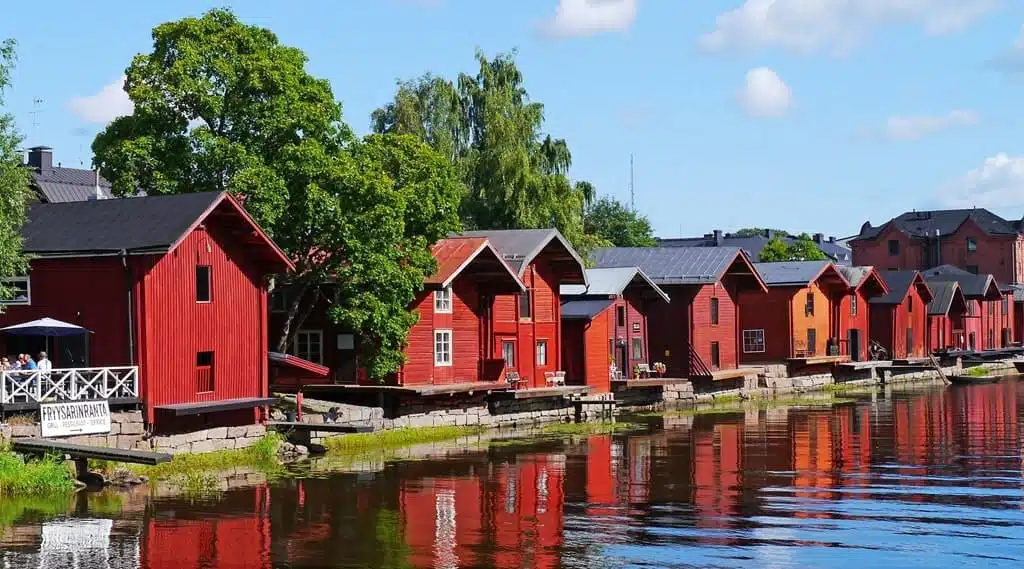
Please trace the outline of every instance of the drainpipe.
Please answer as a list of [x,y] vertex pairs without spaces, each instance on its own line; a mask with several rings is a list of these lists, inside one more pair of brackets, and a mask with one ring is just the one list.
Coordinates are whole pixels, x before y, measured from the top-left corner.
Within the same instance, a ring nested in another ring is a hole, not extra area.
[[127,313],[128,338],[129,354],[129,364],[135,366],[134,350],[135,348],[134,335],[135,330],[134,313],[133,285],[130,270],[127,264],[127,258],[128,254],[126,249],[122,249],[120,253],[123,269],[124,267],[126,281]]
[[935,257],[936,262],[935,266],[941,265],[941,248],[940,233],[939,229],[935,229],[935,250],[936,248]]

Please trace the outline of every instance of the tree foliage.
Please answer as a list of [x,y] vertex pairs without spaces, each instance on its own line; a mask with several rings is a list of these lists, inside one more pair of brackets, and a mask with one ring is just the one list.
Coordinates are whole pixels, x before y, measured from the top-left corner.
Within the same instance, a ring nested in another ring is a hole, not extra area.
[[604,197],[587,206],[584,221],[584,230],[586,234],[590,234],[620,247],[650,247],[656,244],[650,223],[646,217],[632,210],[616,199],[608,197]]
[[[381,378],[398,368],[409,329],[416,317],[405,310],[423,285],[424,274],[435,270],[428,248],[433,241],[459,228],[458,209],[462,189],[448,160],[414,137],[376,136],[355,140],[327,81],[310,76],[305,68],[306,56],[298,49],[282,45],[271,31],[239,22],[230,11],[215,9],[198,18],[187,18],[155,27],[153,52],[136,56],[126,72],[125,88],[134,105],[134,114],[116,119],[93,142],[95,162],[120,196],[134,193],[139,187],[151,195],[206,191],[228,191],[242,199],[247,209],[296,263],[297,271],[282,282],[292,293],[285,322],[278,335],[277,347],[282,352],[326,289],[334,320],[356,333],[362,362],[371,377]],[[329,280],[337,284],[327,289],[320,285]]]
[[742,228],[731,234],[736,237],[749,237],[762,236],[766,234],[766,232],[770,232],[774,235],[790,235],[785,230],[754,227]]
[[394,99],[371,114],[371,128],[378,133],[403,133],[419,137],[452,161],[467,189],[461,209],[465,224],[471,228],[504,229],[556,227],[575,244],[583,240],[583,208],[594,196],[594,187],[586,182],[571,183],[567,174],[573,160],[566,142],[543,132],[544,106],[531,100],[524,86],[523,76],[514,61],[515,53],[501,54],[490,60],[480,51],[476,55],[478,66],[476,74],[460,74],[455,81],[429,75],[399,83]]
[[787,242],[777,235],[770,240],[762,250],[759,256],[760,262],[806,261],[827,259],[826,255],[819,249],[810,236],[804,234],[796,238],[792,238]]
[[[15,126],[13,116],[3,111],[4,102],[3,94],[10,84],[10,75],[15,59],[15,42],[11,40],[0,41],[0,279],[25,274],[28,268],[28,262],[22,251],[22,238],[20,232],[26,216],[26,206],[29,194],[29,174],[22,164],[22,155],[18,148],[21,142],[21,138]],[[13,292],[6,287],[0,286],[0,296],[7,298]]]

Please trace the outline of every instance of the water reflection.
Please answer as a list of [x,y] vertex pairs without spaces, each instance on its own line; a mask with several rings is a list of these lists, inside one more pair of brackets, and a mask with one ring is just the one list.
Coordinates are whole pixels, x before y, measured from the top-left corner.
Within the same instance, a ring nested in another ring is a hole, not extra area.
[[648,432],[538,441],[527,445],[482,447],[438,458],[434,448],[423,451],[424,460],[405,460],[350,472],[324,471],[325,462],[298,478],[232,490],[213,504],[144,496],[129,498],[118,512],[101,514],[86,502],[68,517],[16,524],[2,531],[2,567],[147,567],[151,568],[302,567],[516,568],[525,567],[947,567],[959,564],[1017,568],[1024,562],[1024,526],[1021,449],[1024,384],[1013,382],[879,397],[829,408],[753,411],[724,414],[657,418]]

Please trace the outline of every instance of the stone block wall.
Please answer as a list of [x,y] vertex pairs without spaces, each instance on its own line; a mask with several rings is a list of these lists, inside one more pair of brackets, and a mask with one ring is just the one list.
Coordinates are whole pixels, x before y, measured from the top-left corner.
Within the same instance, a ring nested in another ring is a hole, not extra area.
[[[145,427],[141,411],[132,412],[111,412],[111,432],[106,434],[83,435],[56,438],[52,440],[76,444],[126,449],[137,448],[137,444],[144,439]],[[37,438],[41,436],[41,427],[39,423],[20,423],[11,425],[7,425],[12,439],[29,438]]]
[[163,436],[156,436],[139,442],[135,449],[160,452],[172,454],[195,453],[203,453],[247,448],[261,439],[266,433],[266,425],[247,425],[249,426],[220,427],[179,434]]

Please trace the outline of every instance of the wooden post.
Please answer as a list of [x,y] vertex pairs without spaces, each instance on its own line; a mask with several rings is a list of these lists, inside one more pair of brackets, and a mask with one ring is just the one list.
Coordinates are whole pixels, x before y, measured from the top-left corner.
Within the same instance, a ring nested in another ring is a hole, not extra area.
[[302,422],[302,409],[304,397],[302,391],[298,390],[296,396],[296,418],[297,422]]

